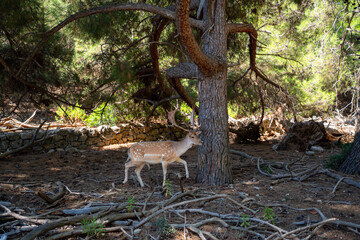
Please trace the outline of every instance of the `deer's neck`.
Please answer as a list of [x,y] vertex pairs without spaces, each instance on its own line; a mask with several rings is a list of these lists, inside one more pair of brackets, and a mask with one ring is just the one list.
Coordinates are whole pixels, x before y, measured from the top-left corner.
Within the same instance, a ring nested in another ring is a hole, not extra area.
[[188,141],[186,137],[185,139],[184,139],[180,141],[176,142],[176,148],[177,154],[179,157],[183,154],[189,149],[193,146],[192,145],[191,142]]

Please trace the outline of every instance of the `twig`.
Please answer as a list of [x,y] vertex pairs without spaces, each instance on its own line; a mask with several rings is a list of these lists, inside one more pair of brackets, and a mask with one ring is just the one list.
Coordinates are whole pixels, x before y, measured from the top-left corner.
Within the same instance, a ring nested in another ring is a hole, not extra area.
[[121,226],[120,229],[125,235],[131,239],[133,239],[133,237],[126,232]]
[[342,178],[338,180],[338,181],[334,187],[331,193],[334,194],[338,186],[341,182],[342,181],[346,178],[343,177]]
[[246,232],[250,234],[252,234],[260,238],[261,239],[265,240],[266,239],[265,236],[255,231],[253,231],[248,228],[240,227],[230,226],[231,229],[238,230]]
[[201,240],[207,240],[203,234],[203,232],[199,229],[195,227],[189,226],[188,229],[198,234]]
[[296,233],[312,228],[319,226],[321,226],[328,223],[336,220],[336,218],[329,218],[331,219],[327,219],[315,224],[299,228],[296,229],[286,233],[282,235],[278,238],[276,238],[276,240],[279,239],[283,239],[288,236],[293,234]]
[[185,227],[192,226],[197,228],[207,224],[210,223],[216,222],[220,223],[223,227],[229,227],[229,224],[228,224],[224,221],[221,219],[217,217],[211,217],[213,218],[203,220],[199,222],[192,224],[172,224],[170,225],[177,229],[181,229]]
[[233,199],[229,196],[225,197],[225,198],[235,204],[248,211],[252,213],[253,214],[254,214],[257,212],[253,210],[240,203]]
[[360,234],[358,230],[350,227],[348,227],[349,230],[360,236]]
[[143,207],[142,212],[145,212],[146,211],[146,207],[148,202],[155,192],[155,190],[159,187],[154,187],[153,191],[151,193],[146,199]]
[[100,198],[104,196],[104,194],[90,194],[79,192],[74,192],[71,190],[65,185],[64,186],[66,189],[70,194],[79,195],[83,195],[89,197],[93,197]]
[[31,217],[29,217],[23,216],[19,214],[13,212],[5,206],[0,204],[0,208],[1,206],[5,211],[5,212],[0,214],[0,218],[2,216],[11,216],[15,218],[16,219],[23,220],[34,223],[39,224],[43,224],[47,222],[49,220],[45,220],[33,219],[37,216]]
[[217,195],[206,197],[196,199],[185,201],[178,203],[170,205],[159,210],[155,212],[149,216],[145,218],[136,225],[135,228],[138,228],[145,224],[147,222],[154,217],[167,210],[173,208],[183,205],[201,201],[208,201],[213,200],[219,198],[225,197],[228,195],[224,194],[220,194],[218,195]]
[[323,226],[321,225],[320,225],[315,228],[314,229],[306,238],[303,239],[306,240],[310,240],[308,239],[312,238],[312,236],[314,236],[318,230]]
[[31,120],[32,122],[32,118],[33,119],[37,112],[36,109],[31,116],[25,121],[21,124],[23,125],[24,124],[28,124]]
[[78,215],[73,217],[67,217],[60,219],[52,221],[47,222],[44,224],[33,230],[22,238],[22,240],[30,240],[34,239],[41,234],[55,228],[63,226],[77,223],[83,220],[84,219],[91,219],[98,218],[105,215],[110,211],[112,210],[111,208],[107,211],[103,211],[90,216],[86,214],[82,215]]
[[[341,176],[336,174],[332,172],[327,169],[322,169],[324,170],[320,172],[323,173],[324,173],[331,177],[332,177],[339,180],[339,179],[343,178]],[[360,183],[351,179],[345,178],[344,177],[343,181],[348,184],[354,186],[358,188],[360,188]]]

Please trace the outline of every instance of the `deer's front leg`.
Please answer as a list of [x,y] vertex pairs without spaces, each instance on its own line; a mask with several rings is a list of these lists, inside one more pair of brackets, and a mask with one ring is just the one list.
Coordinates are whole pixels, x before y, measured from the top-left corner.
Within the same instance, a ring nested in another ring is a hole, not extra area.
[[187,162],[179,157],[178,157],[176,161],[177,162],[182,163],[184,165],[186,173],[186,178],[189,178],[189,174],[187,164]]

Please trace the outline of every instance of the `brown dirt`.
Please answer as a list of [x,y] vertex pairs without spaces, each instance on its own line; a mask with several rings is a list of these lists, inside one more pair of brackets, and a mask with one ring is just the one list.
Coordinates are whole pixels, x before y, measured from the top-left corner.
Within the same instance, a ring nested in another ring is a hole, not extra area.
[[[130,178],[128,184],[122,185],[127,145],[113,145],[105,148],[72,153],[64,152],[42,153],[43,154],[24,153],[1,160],[0,179],[0,201],[9,201],[16,207],[19,214],[24,215],[47,213],[57,209],[72,208],[81,208],[89,202],[114,202],[118,203],[127,202],[129,196],[134,196],[137,202],[144,202],[151,191],[149,187],[140,188],[137,182]],[[330,194],[338,180],[322,174],[313,176],[301,182],[287,180],[276,183],[268,177],[259,173],[253,161],[232,154],[234,184],[226,187],[204,187],[195,183],[197,148],[192,148],[183,157],[188,163],[191,178],[185,181],[185,190],[192,190],[198,188],[217,193],[226,193],[240,202],[244,194],[260,202],[270,206],[277,203],[285,204],[298,208],[308,208],[315,207],[319,209],[329,218],[334,217],[344,221],[360,224],[360,190],[343,182],[338,187],[335,194]],[[258,156],[268,161],[281,162],[290,162],[302,157],[303,153],[292,150],[283,151],[279,153],[272,151],[270,142],[258,142],[260,143],[237,144],[230,147],[254,156]],[[320,216],[313,211],[295,211],[280,207],[272,207],[277,219],[276,225],[288,230],[295,229],[294,222],[305,220],[319,220]],[[346,228],[329,225],[319,229],[313,239],[341,239],[354,240],[360,237]],[[60,181],[68,187],[74,193],[69,193],[60,201],[53,205],[48,204],[36,194],[37,189],[46,192],[57,192],[56,181]],[[220,239],[257,239],[251,236],[234,231],[227,231],[218,224],[212,224],[200,228],[212,233]],[[162,179],[161,165],[152,165],[150,171],[146,166],[142,171],[143,182],[153,187],[161,185]],[[312,156],[307,156],[300,162],[305,166],[320,164],[331,155],[339,152],[339,148],[333,147],[323,153]],[[206,209],[224,214],[235,213],[239,209],[228,203],[224,203],[220,208],[216,205],[209,204]],[[151,225],[138,239],[150,239],[147,235],[158,236],[156,229],[156,218]],[[169,174],[168,178],[173,184],[172,188],[174,193],[180,191],[177,178],[174,174]],[[120,239],[122,232],[107,233],[97,239]],[[174,164],[169,166],[168,173],[180,172],[184,175],[184,169],[182,165]],[[169,222],[183,222],[174,214],[164,214]],[[195,214],[187,214],[187,223],[195,222],[200,216]],[[178,230],[170,239],[184,239],[182,230]],[[155,194],[152,201],[162,201],[166,198],[160,194]],[[189,232],[187,239],[199,239],[198,235]],[[261,218],[264,209],[260,207],[256,217]],[[59,211],[54,211],[49,215],[56,216],[62,216]],[[347,176],[360,182],[360,176]],[[134,176],[134,169],[130,169],[129,176]],[[89,196],[75,194],[75,192],[85,193]],[[12,236],[19,238],[21,234]],[[79,236],[71,239],[81,239]],[[253,204],[254,209],[259,207]],[[187,206],[197,208],[198,206]]]

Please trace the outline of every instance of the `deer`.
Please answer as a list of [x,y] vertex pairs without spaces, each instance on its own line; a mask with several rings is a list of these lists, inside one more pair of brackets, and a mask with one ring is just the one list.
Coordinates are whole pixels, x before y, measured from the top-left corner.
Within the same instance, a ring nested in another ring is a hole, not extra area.
[[140,142],[133,145],[128,149],[128,158],[125,164],[125,178],[123,184],[127,183],[128,179],[128,171],[130,167],[136,167],[135,171],[136,175],[141,187],[145,187],[141,177],[140,173],[145,164],[157,164],[161,163],[163,172],[163,188],[166,184],[166,180],[167,170],[168,164],[175,162],[182,163],[185,169],[186,178],[189,178],[189,173],[186,161],[181,158],[179,158],[193,146],[196,145],[202,146],[202,141],[199,137],[201,132],[196,129],[194,130],[188,130],[177,125],[175,121],[175,113],[177,110],[172,111],[168,112],[169,120],[173,126],[180,128],[188,132],[186,136],[183,140],[179,141],[170,141],[172,140],[162,141]]

